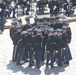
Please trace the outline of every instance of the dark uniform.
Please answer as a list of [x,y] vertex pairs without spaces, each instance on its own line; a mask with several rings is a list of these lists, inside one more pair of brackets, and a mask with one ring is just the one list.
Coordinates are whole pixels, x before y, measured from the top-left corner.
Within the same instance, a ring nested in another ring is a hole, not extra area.
[[[63,45],[62,54],[62,58],[65,62],[63,63],[68,64],[69,64],[69,59],[68,46],[68,38],[67,31],[67,27],[65,26],[61,27],[63,28],[62,41],[63,41],[62,44],[63,42],[62,47]],[[65,56],[65,60],[64,58]]]
[[36,64],[37,68],[40,68],[40,64],[42,52],[42,41],[41,30],[39,29],[37,29],[37,35],[35,36],[33,36],[33,49],[35,52],[35,56]]
[[61,55],[62,43],[62,31],[61,33],[62,30],[61,29],[57,29],[57,33],[58,32],[56,36],[56,41],[55,39],[56,45],[55,51],[54,62],[57,57],[58,60],[58,66],[62,66],[62,59]]
[[22,31],[24,31],[32,27],[32,25],[30,23],[30,19],[28,18],[26,18],[26,23],[27,21],[26,25],[22,28]]
[[60,17],[58,16],[56,16],[56,24],[57,28],[63,29],[62,28],[63,24],[60,20]]
[[[32,60],[33,53],[32,44],[33,43],[32,38],[32,29],[28,29],[27,32],[28,30],[28,34],[26,35],[24,39],[25,43],[25,52],[28,52],[29,53],[29,57],[30,61],[29,62],[29,66],[32,66],[33,65]],[[26,55],[25,57],[27,57]]]
[[21,64],[20,61],[22,60],[24,51],[24,40],[22,39],[21,32],[21,27],[22,29],[21,25],[18,25],[17,28],[18,31],[15,33],[15,39],[17,47],[16,52],[15,50],[16,54],[15,52],[15,57],[17,61],[17,63],[15,64],[20,65]]
[[56,30],[58,26],[57,25],[55,19],[56,18],[52,18],[52,21],[50,26],[53,28],[55,29],[53,30]]
[[[67,30],[68,40],[68,44],[69,44],[71,41],[71,37],[72,39],[71,35],[72,36],[71,28],[67,25],[69,25],[69,23],[65,21],[64,26],[67,26]],[[72,55],[70,50],[69,45],[68,46],[68,48],[69,60],[72,60]]]
[[12,39],[14,47],[13,50],[12,62],[13,61],[17,60],[14,58],[14,56],[16,44],[15,38],[14,38],[16,31],[17,33],[17,27],[16,29],[17,24],[16,20],[15,22],[12,22],[13,27],[10,29],[10,38]]
[[22,19],[20,17],[18,20],[18,24],[22,26]]
[[[54,60],[54,56],[55,44],[55,37],[53,33],[55,31],[51,28],[50,27],[48,37],[46,43],[47,56],[47,60],[46,65],[48,66],[50,58],[51,56],[51,62],[50,65],[52,69],[53,67]],[[51,32],[51,33],[50,34],[50,32]]]

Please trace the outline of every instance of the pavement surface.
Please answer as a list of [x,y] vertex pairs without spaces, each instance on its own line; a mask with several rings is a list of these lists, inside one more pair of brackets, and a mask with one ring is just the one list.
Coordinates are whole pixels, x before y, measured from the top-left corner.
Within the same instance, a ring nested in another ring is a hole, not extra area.
[[9,36],[9,29],[4,29],[6,30],[2,33],[4,34],[0,34],[0,75],[76,75],[76,22],[72,22],[71,24],[70,22],[70,26],[72,31],[72,40],[70,44],[69,44],[73,58],[70,62],[70,65],[69,66],[65,65],[62,66],[64,67],[55,67],[54,69],[48,68],[46,68],[45,64],[41,63],[42,66],[41,66],[39,70],[34,67],[30,68],[29,66],[28,68],[28,63],[25,63],[25,64],[21,66],[17,66],[16,63],[17,62],[12,62],[12,58],[13,46],[12,42]]

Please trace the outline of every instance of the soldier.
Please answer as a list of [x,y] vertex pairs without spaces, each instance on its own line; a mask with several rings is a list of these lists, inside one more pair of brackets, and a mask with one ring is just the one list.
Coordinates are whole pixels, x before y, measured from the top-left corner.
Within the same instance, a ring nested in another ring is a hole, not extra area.
[[41,33],[42,35],[41,29],[37,29],[36,32],[37,30],[37,35],[35,36],[33,36],[33,49],[35,52],[35,54],[36,66],[39,70],[40,66],[40,64],[42,52],[42,38]]
[[70,41],[71,42],[72,35],[71,28],[69,26],[69,22],[65,21],[64,24],[64,26],[67,26],[67,30],[68,40],[68,50],[69,56],[69,60],[72,60],[72,56],[69,46]]
[[45,16],[43,19],[43,25],[48,25],[47,18]]
[[[30,58],[29,63],[29,67],[32,66],[33,66],[32,59],[33,53],[32,42],[33,42],[32,39],[32,29],[28,29],[27,32],[28,30],[28,35],[26,35],[24,39],[25,43],[25,49],[27,53],[28,51],[29,55],[29,60]],[[25,57],[26,57],[26,56],[25,55]]]
[[56,44],[55,52],[54,61],[57,59],[58,59],[58,63],[57,61],[58,65],[58,66],[62,66],[62,59],[61,55],[62,43],[62,29],[57,29],[57,34],[55,39],[57,40],[55,40]]
[[20,17],[18,20],[18,24],[22,26],[22,21]]
[[55,29],[51,28],[47,31],[49,31],[48,37],[46,43],[47,56],[47,59],[46,66],[48,66],[50,58],[51,56],[51,63],[50,64],[51,68],[53,68],[54,58],[54,52],[55,48],[54,50],[55,46],[55,39],[54,34],[54,30]]
[[[62,38],[63,42],[62,47],[63,45],[62,54],[62,58],[64,61],[64,63],[69,65],[69,59],[68,48],[67,50],[68,46],[68,39],[67,30],[67,26],[64,26],[62,27],[63,31]],[[65,60],[64,58],[65,56]]]
[[53,29],[56,30],[57,28],[56,21],[56,17],[53,16],[51,19],[51,27],[55,28]]
[[63,24],[60,20],[60,17],[58,16],[56,16],[56,24],[57,28],[63,29],[62,28]]
[[13,51],[12,61],[16,61],[16,59],[14,57],[15,50],[16,44],[16,42],[14,38],[16,31],[17,33],[17,27],[16,29],[17,23],[15,20],[14,22],[10,23],[12,24],[12,28],[10,30],[10,38],[12,39],[13,43],[14,46]]
[[22,59],[24,51],[24,40],[23,40],[21,35],[22,27],[23,26],[19,25],[17,27],[17,32],[15,34],[15,39],[17,47],[16,51],[15,52],[15,58],[17,59],[17,63],[15,64],[20,65],[23,64],[19,62],[22,60]]
[[32,25],[30,23],[30,19],[28,18],[26,18],[26,24],[22,29],[22,31],[24,31],[32,27]]

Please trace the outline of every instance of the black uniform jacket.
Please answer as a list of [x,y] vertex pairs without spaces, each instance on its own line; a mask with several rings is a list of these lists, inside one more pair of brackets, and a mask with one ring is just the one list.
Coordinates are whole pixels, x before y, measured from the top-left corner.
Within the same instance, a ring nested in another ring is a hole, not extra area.
[[33,49],[36,50],[41,50],[42,48],[42,37],[39,35],[35,35],[37,36],[33,36]]
[[55,36],[53,35],[50,36],[49,35],[46,43],[46,49],[50,51],[53,50],[54,50],[55,46]]

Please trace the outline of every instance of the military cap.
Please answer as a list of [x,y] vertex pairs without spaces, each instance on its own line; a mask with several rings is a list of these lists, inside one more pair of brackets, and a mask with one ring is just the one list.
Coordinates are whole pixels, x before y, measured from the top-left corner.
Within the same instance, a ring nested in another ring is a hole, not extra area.
[[58,32],[62,32],[62,29],[58,28],[57,31]]
[[31,28],[26,30],[29,32],[32,32],[33,29]]
[[25,31],[22,31],[21,34],[27,34],[29,32]]
[[66,22],[67,20],[68,19],[63,19],[63,22]]
[[23,27],[21,25],[17,25],[16,27],[17,29],[21,29]]
[[39,33],[41,33],[43,31],[40,29],[35,30]]
[[62,29],[67,29],[67,26],[62,26]]
[[17,25],[17,21],[14,21],[10,23],[13,25]]
[[53,28],[49,28],[48,31],[50,32],[54,32],[54,29]]
[[63,25],[69,25],[69,23],[70,22],[67,21],[63,22]]

